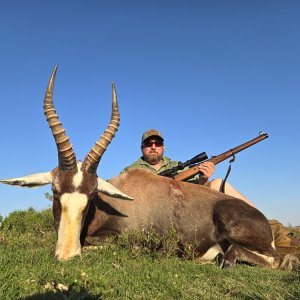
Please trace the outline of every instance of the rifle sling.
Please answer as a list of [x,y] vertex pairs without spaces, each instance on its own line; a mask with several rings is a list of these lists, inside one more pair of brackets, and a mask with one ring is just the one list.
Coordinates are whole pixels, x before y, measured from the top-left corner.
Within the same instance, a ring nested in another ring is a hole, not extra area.
[[232,154],[232,158],[229,162],[229,166],[226,174],[224,179],[223,179],[221,184],[220,187],[219,191],[223,193],[225,193],[225,185],[228,177],[231,171],[231,166],[234,161],[235,161],[235,156],[233,152]]

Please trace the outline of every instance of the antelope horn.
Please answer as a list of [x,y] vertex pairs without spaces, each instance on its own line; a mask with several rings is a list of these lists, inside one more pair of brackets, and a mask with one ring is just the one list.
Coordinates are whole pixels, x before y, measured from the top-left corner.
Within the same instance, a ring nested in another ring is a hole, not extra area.
[[115,86],[113,81],[112,84],[112,110],[111,119],[109,124],[103,135],[101,135],[100,139],[96,142],[94,146],[87,155],[84,160],[83,164],[83,168],[90,173],[96,173],[97,168],[101,158],[108,145],[109,145],[118,129],[120,118],[117,99],[116,91]]
[[53,102],[53,94],[54,84],[57,68],[56,64],[49,80],[44,100],[44,113],[46,117],[48,124],[51,129],[57,146],[58,154],[59,168],[62,170],[71,170],[77,168],[76,159],[75,154],[69,141],[69,137],[65,133],[65,129],[63,129],[62,124],[59,120],[58,116],[56,113],[55,108]]

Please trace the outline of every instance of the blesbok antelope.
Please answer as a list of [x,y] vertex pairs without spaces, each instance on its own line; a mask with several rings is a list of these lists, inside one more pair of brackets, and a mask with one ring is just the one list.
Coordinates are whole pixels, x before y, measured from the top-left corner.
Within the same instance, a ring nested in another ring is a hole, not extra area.
[[[112,86],[112,113],[110,122],[104,133],[92,148],[82,162],[76,160],[75,153],[55,110],[53,99],[53,92],[57,66],[53,70],[48,84],[44,100],[44,113],[55,140],[58,151],[58,166],[51,171],[12,179],[1,180],[2,183],[24,187],[36,187],[48,184],[52,184],[54,225],[57,233],[57,242],[55,250],[56,257],[61,260],[66,260],[81,253],[81,248],[86,236],[99,236],[103,237],[113,234],[121,234],[124,230],[149,229],[153,226],[158,233],[165,234],[169,229],[171,224],[175,227],[181,238],[181,243],[197,243],[197,255],[199,259],[207,257],[211,250],[221,246],[224,253],[222,267],[230,267],[241,261],[270,268],[279,268],[281,261],[273,245],[273,239],[269,223],[262,213],[240,200],[200,185],[175,181],[169,178],[157,176],[142,170],[132,170],[106,181],[98,177],[96,173],[101,157],[117,131],[119,124],[119,113],[116,92],[114,84]],[[131,201],[120,201],[115,198],[132,199]]]

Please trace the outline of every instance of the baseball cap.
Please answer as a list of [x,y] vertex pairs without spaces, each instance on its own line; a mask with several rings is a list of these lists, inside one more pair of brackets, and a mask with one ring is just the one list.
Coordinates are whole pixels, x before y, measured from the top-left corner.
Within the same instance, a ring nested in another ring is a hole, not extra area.
[[150,129],[146,131],[145,131],[142,136],[142,140],[141,143],[142,143],[147,139],[151,137],[158,137],[163,142],[164,140],[161,132],[155,129]]

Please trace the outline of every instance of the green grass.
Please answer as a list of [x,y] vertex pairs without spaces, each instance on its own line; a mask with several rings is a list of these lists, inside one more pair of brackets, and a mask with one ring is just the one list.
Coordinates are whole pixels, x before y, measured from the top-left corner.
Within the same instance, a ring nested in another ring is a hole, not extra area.
[[[155,233],[143,233],[126,234],[119,238],[117,242],[108,242],[95,249],[83,251],[82,255],[67,262],[60,262],[54,259],[52,255],[56,240],[51,213],[50,211],[37,212],[32,209],[26,212],[14,212],[2,221],[0,232],[0,299],[277,299],[300,299],[300,272],[286,272],[279,270],[271,270],[243,265],[231,270],[223,270],[218,268],[216,264],[212,263],[204,265],[197,264],[192,261],[178,258],[175,254],[176,234],[172,231],[160,244]],[[148,250],[157,246],[161,246],[159,250]]]

